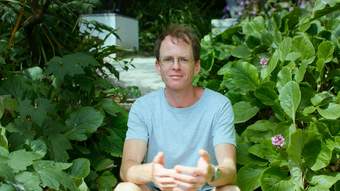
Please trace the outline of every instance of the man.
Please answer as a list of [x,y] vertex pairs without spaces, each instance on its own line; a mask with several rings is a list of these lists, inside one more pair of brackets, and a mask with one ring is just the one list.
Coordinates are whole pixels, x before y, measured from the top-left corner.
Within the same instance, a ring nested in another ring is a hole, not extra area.
[[236,177],[235,134],[233,123],[233,114],[230,102],[225,96],[206,88],[192,86],[193,77],[200,71],[200,47],[199,40],[194,34],[191,29],[183,25],[172,25],[159,37],[155,47],[156,61],[155,66],[165,84],[165,88],[148,94],[136,100],[129,113],[128,128],[123,154],[120,173],[123,182],[116,187],[115,191],[157,191],[161,190],[168,191],[229,191],[240,190],[234,185]]

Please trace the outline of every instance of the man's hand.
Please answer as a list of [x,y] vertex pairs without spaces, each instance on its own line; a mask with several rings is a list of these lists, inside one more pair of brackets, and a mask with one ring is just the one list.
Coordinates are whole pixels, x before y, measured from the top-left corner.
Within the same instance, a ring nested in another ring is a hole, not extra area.
[[174,175],[176,183],[178,186],[173,190],[176,191],[196,191],[211,179],[213,170],[211,165],[208,163],[210,163],[210,159],[209,155],[207,151],[201,149],[199,152],[200,157],[197,163],[197,167],[188,167],[179,165],[175,166],[176,174]]
[[164,158],[164,154],[161,152],[160,152],[154,157],[152,165],[152,172],[153,182],[157,187],[163,191],[171,191],[176,187],[176,183],[174,179],[174,177],[175,171],[172,169],[168,169],[164,168],[164,162],[165,164]]

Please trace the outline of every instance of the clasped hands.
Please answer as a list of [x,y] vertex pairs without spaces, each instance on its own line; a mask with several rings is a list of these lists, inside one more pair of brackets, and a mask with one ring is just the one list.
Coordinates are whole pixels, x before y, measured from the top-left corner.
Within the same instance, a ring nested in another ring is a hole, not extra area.
[[202,149],[199,152],[200,157],[197,163],[197,167],[189,167],[180,165],[176,165],[173,169],[166,169],[164,166],[165,161],[164,159],[164,155],[161,151],[154,157],[153,164],[152,175],[154,184],[163,191],[196,191],[211,179],[213,172],[213,168],[211,164],[210,166],[210,161],[208,152]]

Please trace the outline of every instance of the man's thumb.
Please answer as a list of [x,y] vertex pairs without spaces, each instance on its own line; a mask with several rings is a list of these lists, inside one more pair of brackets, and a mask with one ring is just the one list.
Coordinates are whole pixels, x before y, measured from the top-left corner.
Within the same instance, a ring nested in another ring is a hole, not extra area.
[[162,152],[158,152],[156,156],[154,157],[153,162],[156,163],[163,165],[164,165],[164,153]]
[[209,153],[205,150],[201,149],[199,151],[200,158],[204,160],[205,162],[209,163],[210,161]]

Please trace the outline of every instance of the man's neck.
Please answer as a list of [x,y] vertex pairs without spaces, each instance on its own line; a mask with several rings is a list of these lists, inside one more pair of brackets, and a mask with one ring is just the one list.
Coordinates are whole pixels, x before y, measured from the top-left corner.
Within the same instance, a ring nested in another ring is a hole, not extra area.
[[165,90],[165,96],[169,104],[174,107],[179,108],[183,108],[188,107],[192,105],[197,102],[200,98],[203,92],[203,89],[199,87],[191,87],[184,90],[171,90],[167,88]]

